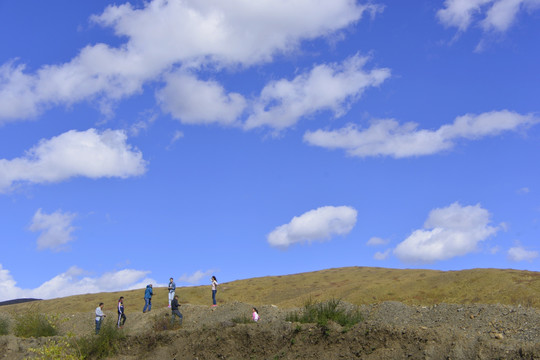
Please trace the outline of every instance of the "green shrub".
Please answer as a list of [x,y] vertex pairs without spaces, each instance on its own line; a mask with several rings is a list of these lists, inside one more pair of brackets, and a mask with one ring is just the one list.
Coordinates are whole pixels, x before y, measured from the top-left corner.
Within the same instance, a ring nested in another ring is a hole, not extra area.
[[9,332],[9,327],[10,323],[8,318],[4,317],[0,317],[0,335],[7,335]]
[[287,321],[303,323],[315,323],[326,331],[328,321],[331,320],[348,329],[363,320],[362,316],[357,308],[347,311],[339,299],[333,299],[323,302],[314,302],[310,298],[305,304],[302,310],[287,314],[286,319]]
[[19,337],[45,337],[58,335],[58,316],[56,315],[48,316],[39,312],[37,308],[31,308],[25,313],[15,317],[14,334]]
[[74,342],[82,358],[86,359],[87,358],[100,359],[115,355],[118,351],[118,346],[126,337],[122,330],[118,330],[113,322],[104,322],[101,327],[100,331],[98,335],[87,335],[75,340]]
[[45,360],[80,360],[84,359],[80,353],[72,345],[69,340],[69,336],[65,336],[56,340],[50,340],[44,345],[38,348],[31,348],[28,350],[36,355],[32,359]]

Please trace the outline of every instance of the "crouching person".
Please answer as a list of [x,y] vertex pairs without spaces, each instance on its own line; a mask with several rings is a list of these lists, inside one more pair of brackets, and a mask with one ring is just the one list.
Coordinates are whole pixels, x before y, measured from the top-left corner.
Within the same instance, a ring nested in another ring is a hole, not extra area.
[[179,308],[180,304],[178,302],[178,295],[175,295],[174,298],[171,303],[171,308],[172,312],[171,317],[171,324],[173,324],[175,320],[175,317],[178,316],[179,318],[179,325],[182,325],[183,317],[184,316],[180,313]]

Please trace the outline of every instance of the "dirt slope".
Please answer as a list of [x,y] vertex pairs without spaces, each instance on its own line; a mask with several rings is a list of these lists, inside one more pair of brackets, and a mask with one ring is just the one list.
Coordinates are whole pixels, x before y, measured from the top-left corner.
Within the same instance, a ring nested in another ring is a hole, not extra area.
[[[289,323],[285,320],[286,314],[293,310],[267,305],[259,307],[261,318],[259,323],[237,324],[232,319],[250,316],[251,305],[237,302],[231,302],[213,309],[207,306],[184,304],[181,308],[184,318],[183,327],[173,331],[153,331],[152,326],[158,317],[169,317],[169,310],[162,307],[145,314],[138,311],[127,312],[128,319],[123,330],[128,336],[120,345],[121,351],[114,359],[266,359],[467,359],[540,359],[540,311],[534,308],[499,305],[457,305],[443,304],[431,306],[410,306],[397,302],[384,302],[379,304],[359,306],[365,320],[349,330],[331,322],[326,330],[312,324]],[[0,358],[18,360],[31,356],[27,349],[45,343],[48,339],[19,339],[9,335],[0,337]],[[93,329],[92,314],[77,313],[68,315],[62,325],[62,331],[71,331],[79,335],[91,333]],[[110,311],[108,321],[114,321],[115,314]]]

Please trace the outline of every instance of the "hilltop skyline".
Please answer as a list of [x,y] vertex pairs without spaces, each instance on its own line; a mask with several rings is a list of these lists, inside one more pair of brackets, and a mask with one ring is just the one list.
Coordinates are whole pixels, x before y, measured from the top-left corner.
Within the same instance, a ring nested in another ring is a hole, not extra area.
[[301,0],[248,2],[237,0],[136,1],[117,3],[105,0],[79,3],[63,0],[50,3],[8,0],[0,2],[0,197],[2,254],[0,260],[0,301],[24,297],[45,298],[145,287],[149,282],[162,287],[172,275],[179,286],[208,284],[212,274],[221,282],[350,266],[452,270],[476,268],[509,268],[539,271],[540,169],[540,120],[538,97],[540,93],[540,45],[534,34],[540,33],[540,1],[532,0],[421,1],[411,5],[396,1],[320,0],[317,5]]

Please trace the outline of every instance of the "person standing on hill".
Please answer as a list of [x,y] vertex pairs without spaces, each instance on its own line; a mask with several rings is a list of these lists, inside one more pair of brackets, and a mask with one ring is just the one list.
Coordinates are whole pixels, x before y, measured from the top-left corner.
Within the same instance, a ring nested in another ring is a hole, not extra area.
[[117,308],[118,315],[117,326],[118,328],[122,328],[125,323],[126,319],[126,316],[124,312],[124,306],[123,301],[124,297],[122,296],[121,296],[118,301]]
[[145,303],[144,307],[143,308],[143,313],[145,313],[148,309],[148,312],[151,311],[151,299],[153,295],[153,288],[152,284],[148,284],[146,288],[144,297]]
[[99,334],[100,329],[103,318],[106,316],[103,312],[103,308],[104,304],[105,303],[101,302],[95,311],[95,333],[96,335]]
[[179,318],[179,323],[180,327],[182,325],[183,317],[179,310],[179,307],[180,305],[178,301],[178,296],[176,295],[175,294],[174,298],[171,303],[171,312],[172,310],[171,319],[171,324],[175,323],[174,322],[175,317],[178,316]]
[[216,307],[217,306],[216,297],[218,283],[216,277],[214,276],[211,277],[212,291],[212,297],[213,303],[212,307]]
[[169,294],[168,299],[169,303],[168,307],[171,308],[171,303],[175,296],[175,292],[176,286],[174,282],[172,276],[168,285]]

